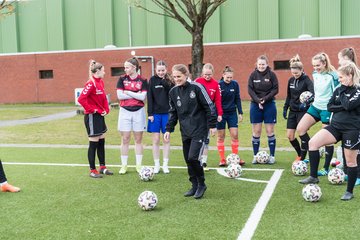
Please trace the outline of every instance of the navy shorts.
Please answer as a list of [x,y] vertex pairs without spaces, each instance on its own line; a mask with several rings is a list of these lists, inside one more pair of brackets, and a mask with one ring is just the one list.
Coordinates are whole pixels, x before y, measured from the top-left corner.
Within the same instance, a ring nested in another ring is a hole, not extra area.
[[160,129],[162,133],[164,133],[166,132],[166,128],[165,128],[168,121],[168,115],[167,113],[165,114],[153,114],[154,120],[152,123],[149,119],[148,122],[147,131],[150,133],[160,133]]
[[342,146],[347,149],[354,150],[359,150],[360,148],[360,131],[358,130],[342,130],[335,128],[331,125],[329,125],[324,128],[325,129],[331,133],[333,135],[337,142],[341,140],[342,142]]
[[228,128],[238,128],[238,116],[236,111],[229,113],[223,113],[222,117],[222,121],[217,123],[217,128],[218,130],[222,130],[226,128],[226,123],[228,126]]
[[253,124],[265,122],[263,123],[268,124],[275,124],[277,119],[277,111],[275,102],[274,100],[264,104],[262,109],[259,108],[258,103],[252,102],[251,101],[250,110],[250,122]]
[[296,129],[298,124],[303,116],[304,116],[306,112],[305,111],[301,112],[298,112],[292,111],[290,109],[287,121],[287,129]]

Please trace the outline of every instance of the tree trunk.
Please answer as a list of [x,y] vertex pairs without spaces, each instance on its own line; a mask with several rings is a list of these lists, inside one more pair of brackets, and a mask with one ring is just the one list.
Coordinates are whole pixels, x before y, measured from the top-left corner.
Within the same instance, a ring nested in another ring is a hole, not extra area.
[[204,53],[203,38],[203,31],[200,29],[196,29],[192,34],[192,66],[191,70],[192,80],[194,80],[201,75],[203,64]]

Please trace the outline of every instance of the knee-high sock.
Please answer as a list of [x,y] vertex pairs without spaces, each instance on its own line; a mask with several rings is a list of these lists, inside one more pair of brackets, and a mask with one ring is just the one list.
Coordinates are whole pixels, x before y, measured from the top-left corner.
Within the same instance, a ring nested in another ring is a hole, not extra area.
[[98,146],[98,142],[89,141],[88,156],[88,160],[90,167],[91,171],[92,170],[96,169],[95,162],[95,160],[96,150]]
[[303,134],[305,135],[299,136],[301,140],[301,160],[303,160],[307,157],[306,156],[308,149],[308,143],[310,139],[310,135],[309,137],[308,133]]
[[320,158],[319,150],[315,150],[317,151],[309,151],[310,167],[310,176],[317,178],[318,177],[317,173],[319,164]]
[[237,154],[238,154],[239,141],[237,140],[231,140],[232,153]]
[[97,149],[97,154],[100,164],[100,166],[105,166],[105,139],[99,139],[99,143]]
[[253,148],[254,156],[258,153],[260,145],[260,137],[257,137],[253,136],[252,139],[252,144]]
[[357,167],[348,167],[348,177],[347,190],[348,192],[353,193],[353,189],[357,178]]
[[270,156],[275,156],[276,142],[276,140],[275,135],[271,135],[273,136],[268,136],[268,144],[270,152]]
[[325,146],[325,161],[324,166],[325,170],[329,170],[330,163],[333,156],[334,150],[334,145],[330,145],[332,146]]
[[219,153],[220,159],[221,160],[225,159],[225,149],[224,142],[222,142],[218,141],[217,144],[217,148]]
[[3,166],[1,160],[0,161],[0,183],[3,183],[7,181],[7,180],[4,169],[3,170]]
[[299,142],[296,137],[294,140],[290,141],[291,144],[297,153],[297,156],[301,156],[301,150]]

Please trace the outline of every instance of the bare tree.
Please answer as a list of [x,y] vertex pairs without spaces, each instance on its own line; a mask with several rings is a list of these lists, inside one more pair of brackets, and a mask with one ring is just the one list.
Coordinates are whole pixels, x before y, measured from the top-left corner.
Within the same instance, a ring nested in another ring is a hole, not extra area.
[[174,19],[181,23],[187,31],[191,34],[192,38],[192,69],[191,73],[193,78],[200,76],[202,69],[203,59],[204,55],[203,38],[203,34],[205,25],[209,19],[220,5],[228,0],[150,0],[154,3],[163,11],[161,12],[154,11],[148,8],[143,4],[144,0],[130,0],[135,6],[144,10],[152,13],[169,17]]
[[19,0],[0,0],[0,17],[4,17],[12,14],[13,12],[14,14],[15,7],[15,3]]

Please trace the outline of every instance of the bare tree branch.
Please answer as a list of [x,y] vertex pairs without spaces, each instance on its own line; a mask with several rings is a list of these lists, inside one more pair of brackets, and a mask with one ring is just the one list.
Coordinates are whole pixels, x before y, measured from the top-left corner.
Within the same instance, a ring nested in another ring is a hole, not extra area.
[[5,0],[1,0],[0,7],[0,17],[2,17],[10,15],[13,13],[14,13],[15,7],[15,3],[18,1],[16,0],[11,1]]

